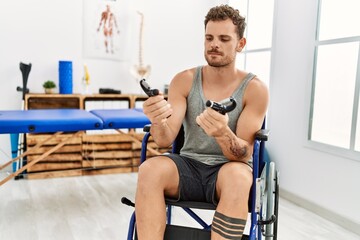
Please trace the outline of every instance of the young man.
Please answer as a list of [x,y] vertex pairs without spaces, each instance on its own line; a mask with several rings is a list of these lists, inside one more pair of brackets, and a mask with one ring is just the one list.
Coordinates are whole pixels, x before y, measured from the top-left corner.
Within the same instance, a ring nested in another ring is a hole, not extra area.
[[[162,155],[147,160],[140,166],[136,196],[136,214],[138,235],[140,240],[158,240],[163,239],[166,219],[164,198],[211,202],[217,206],[212,225],[211,239],[241,239],[248,214],[248,197],[252,182],[252,170],[251,165],[253,144],[256,131],[260,129],[265,115],[268,103],[268,89],[255,75],[236,69],[235,64],[236,55],[245,47],[246,40],[243,36],[245,25],[245,19],[239,15],[239,11],[232,8],[227,5],[222,5],[210,9],[205,19],[205,32],[204,55],[208,65],[186,70],[177,74],[170,83],[167,102],[162,95],[151,97],[143,103],[144,112],[152,123],[151,133],[156,143],[160,146],[169,146],[176,137],[181,125],[184,125],[185,135],[185,143],[179,155]],[[231,112],[223,115],[205,106],[206,100],[221,101],[231,96],[237,100],[238,107]]]

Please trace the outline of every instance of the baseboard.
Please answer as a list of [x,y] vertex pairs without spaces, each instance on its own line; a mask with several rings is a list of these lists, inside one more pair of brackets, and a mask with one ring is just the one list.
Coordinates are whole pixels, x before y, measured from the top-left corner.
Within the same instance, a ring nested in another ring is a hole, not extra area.
[[330,210],[310,201],[303,198],[297,195],[280,188],[280,197],[281,197],[294,203],[330,221],[356,234],[360,235],[360,224],[353,221],[341,215]]

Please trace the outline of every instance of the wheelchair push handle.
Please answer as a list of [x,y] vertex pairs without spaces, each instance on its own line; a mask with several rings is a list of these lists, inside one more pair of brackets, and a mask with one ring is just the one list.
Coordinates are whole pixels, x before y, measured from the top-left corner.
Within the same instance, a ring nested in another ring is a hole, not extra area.
[[150,97],[154,96],[159,95],[159,90],[157,89],[152,89],[145,80],[146,79],[142,79],[140,82],[140,85],[144,92]]
[[206,104],[207,107],[210,107],[216,111],[224,115],[229,112],[230,112],[236,108],[237,104],[236,100],[232,97],[229,98],[224,100],[220,103],[210,100],[207,101]]

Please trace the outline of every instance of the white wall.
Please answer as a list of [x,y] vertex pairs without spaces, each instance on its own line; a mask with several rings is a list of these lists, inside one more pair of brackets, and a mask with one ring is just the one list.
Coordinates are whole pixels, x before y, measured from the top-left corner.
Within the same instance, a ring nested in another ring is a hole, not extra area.
[[[336,156],[307,147],[307,131],[310,106],[310,96],[313,65],[313,56],[317,5],[317,1],[309,0],[300,1],[292,0],[277,0],[277,13],[275,17],[275,25],[273,67],[271,83],[271,104],[269,112],[268,124],[271,131],[271,137],[268,146],[271,157],[277,163],[280,170],[280,184],[282,189],[320,207],[356,223],[360,225],[360,193],[359,189],[360,179],[360,162]],[[329,69],[329,71],[336,71],[336,69]]]

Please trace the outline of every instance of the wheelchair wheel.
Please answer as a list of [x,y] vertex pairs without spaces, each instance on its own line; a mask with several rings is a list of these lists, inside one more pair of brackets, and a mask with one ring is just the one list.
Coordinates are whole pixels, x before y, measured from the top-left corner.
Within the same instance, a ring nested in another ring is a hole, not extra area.
[[275,222],[266,225],[265,230],[265,240],[276,240],[277,238],[277,234],[278,212],[279,190],[278,176],[278,172],[276,170],[275,163],[271,162],[269,166],[269,170],[267,178],[266,201],[267,199],[266,206],[266,219],[268,219],[272,216],[274,215],[276,219],[275,218]]
[[273,240],[277,240],[278,221],[278,217],[279,203],[279,174],[277,170],[275,173],[275,200],[274,213],[276,217],[276,221],[274,223],[274,233],[273,231],[274,236]]

